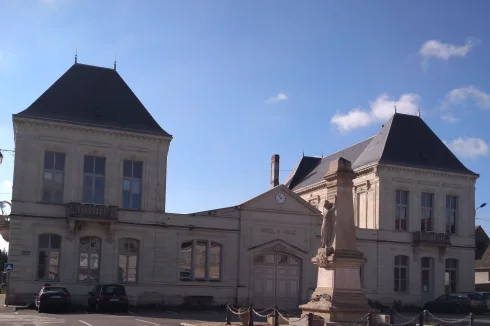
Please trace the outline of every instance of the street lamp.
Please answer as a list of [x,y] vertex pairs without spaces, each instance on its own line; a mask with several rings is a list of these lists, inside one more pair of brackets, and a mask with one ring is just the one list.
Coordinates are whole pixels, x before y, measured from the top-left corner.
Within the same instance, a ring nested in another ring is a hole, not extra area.
[[5,152],[9,153],[13,155],[14,155],[14,152],[16,151],[12,150],[0,149],[0,164],[2,164],[3,158],[4,157],[2,153],[2,151]]
[[482,208],[486,206],[488,204],[484,202],[485,203],[482,203],[479,207],[475,208],[475,213],[476,211],[477,210],[479,210],[477,209]]
[[0,150],[0,164],[2,164],[3,159],[3,155]]

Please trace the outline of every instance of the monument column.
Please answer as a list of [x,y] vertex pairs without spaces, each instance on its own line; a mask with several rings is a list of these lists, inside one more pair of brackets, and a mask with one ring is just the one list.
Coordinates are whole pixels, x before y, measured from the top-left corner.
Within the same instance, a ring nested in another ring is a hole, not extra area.
[[318,254],[311,261],[319,267],[318,274],[317,287],[309,302],[300,306],[304,314],[312,313],[332,322],[352,322],[357,321],[367,313],[373,311],[367,303],[367,299],[361,289],[360,278],[360,267],[364,264],[365,260],[362,253],[357,250],[356,243],[353,202],[353,180],[355,176],[349,161],[341,157],[329,164],[329,168],[324,177],[327,183],[327,201],[336,203],[326,217],[329,221],[328,225],[333,229],[328,232],[332,238],[328,240],[329,247],[318,249]]

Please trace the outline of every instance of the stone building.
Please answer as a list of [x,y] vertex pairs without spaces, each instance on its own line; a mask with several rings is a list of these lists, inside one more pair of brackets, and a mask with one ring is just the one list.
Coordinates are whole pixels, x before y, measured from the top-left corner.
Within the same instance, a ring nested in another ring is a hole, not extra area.
[[354,195],[358,247],[368,259],[361,274],[367,297],[389,303],[395,299],[411,303],[422,303],[447,289],[465,291],[474,287],[473,214],[476,175],[463,166],[420,118],[396,114],[376,136],[324,158],[304,157],[283,184],[279,184],[279,155],[273,155],[271,162],[271,182],[269,190],[239,205],[191,214],[177,214],[165,212],[166,194],[167,157],[172,136],[162,129],[115,70],[75,63],[27,109],[13,116],[16,145],[11,216],[0,232],[9,243],[9,261],[15,266],[10,275],[7,299],[8,304],[23,303],[46,282],[60,284],[69,289],[75,302],[86,303],[86,295],[96,283],[125,283],[132,304],[154,304],[177,305],[185,302],[251,304],[262,309],[276,303],[283,309],[293,309],[308,300],[316,285],[317,268],[310,262],[320,244],[320,209],[326,196],[322,179],[329,162],[341,156],[352,162],[356,172]]
[[354,181],[354,205],[357,242],[358,249],[363,252],[367,260],[361,271],[362,286],[367,296],[372,299],[388,303],[395,299],[410,304],[419,304],[435,298],[446,291],[474,291],[474,265],[475,185],[478,175],[465,167],[420,117],[396,113],[376,135],[324,158],[303,156],[284,184],[319,210],[326,197],[326,187],[323,176],[331,161],[340,157],[350,160],[357,175]]
[[[267,307],[275,303],[287,309],[292,309],[308,299],[316,284],[316,271],[309,260],[316,253],[317,221],[319,212],[285,186],[279,184],[277,169],[270,190],[240,205],[192,214],[172,214],[165,211],[167,157],[172,136],[161,128],[115,70],[76,63],[25,110],[13,116],[16,146],[11,219],[2,235],[9,243],[9,262],[15,266],[9,280],[7,302],[11,304],[22,304],[46,282],[59,284],[69,289],[74,302],[85,303],[88,292],[98,283],[124,282],[132,304],[154,304],[177,305],[185,302],[252,303],[258,307]],[[278,165],[279,156],[274,156],[272,166]]]
[[476,226],[475,229],[475,289],[479,291],[490,291],[490,239],[486,233],[481,226]]

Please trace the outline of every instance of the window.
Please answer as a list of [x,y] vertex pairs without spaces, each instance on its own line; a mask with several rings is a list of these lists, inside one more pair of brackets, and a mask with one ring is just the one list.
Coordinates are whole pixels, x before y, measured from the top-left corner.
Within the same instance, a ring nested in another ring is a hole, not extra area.
[[84,175],[83,198],[83,202],[86,203],[98,204],[100,205],[104,204],[105,174],[105,164],[106,160],[104,157],[84,156]]
[[398,190],[396,190],[396,201],[395,224],[395,230],[405,231],[407,230],[408,208],[408,191]]
[[43,190],[43,196],[42,200],[47,203],[63,203],[64,177],[65,157],[65,153],[59,153],[47,151],[46,150],[44,158]]
[[54,234],[43,234],[39,235],[38,242],[38,258],[37,279],[42,280],[59,281],[59,265],[61,242],[61,236]]
[[447,195],[446,198],[446,232],[449,234],[456,234],[456,230],[457,208],[457,197],[455,196]]
[[401,255],[394,256],[394,292],[409,292],[407,287],[408,283],[408,265],[409,257]]
[[143,163],[141,162],[131,161],[125,160],[123,164],[123,208],[132,209],[141,209],[141,187],[142,171]]
[[190,241],[182,243],[180,255],[180,280],[185,281],[193,280],[210,281],[219,281],[221,278],[221,270],[222,246],[215,242],[198,240],[196,241]]
[[101,238],[88,236],[80,239],[79,265],[78,280],[81,281],[99,281],[100,271]]
[[431,282],[432,266],[432,262],[430,257],[424,257],[422,258],[421,259],[421,274],[422,288],[422,292],[430,292],[432,287]]
[[445,264],[445,289],[446,293],[457,292],[458,263],[458,259],[446,259]]
[[139,254],[139,241],[135,239],[130,239],[124,238],[119,240],[118,272],[118,278],[119,282],[135,283],[137,280],[138,258]]
[[429,232],[433,231],[433,216],[434,194],[430,193],[422,193],[421,200],[421,205],[422,209],[421,216],[421,231]]

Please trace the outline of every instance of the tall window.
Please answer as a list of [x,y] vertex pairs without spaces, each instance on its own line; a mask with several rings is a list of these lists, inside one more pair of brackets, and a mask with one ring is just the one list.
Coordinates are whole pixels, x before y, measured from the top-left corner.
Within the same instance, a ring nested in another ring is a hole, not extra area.
[[80,239],[79,267],[78,278],[79,281],[99,281],[100,271],[101,238],[88,236]]
[[431,290],[432,284],[431,280],[432,276],[432,261],[430,257],[422,257],[421,260],[421,270],[422,288],[422,292],[430,292]]
[[457,208],[457,197],[455,196],[447,195],[446,198],[446,232],[449,234],[456,234],[456,230]]
[[427,193],[423,192],[421,198],[421,205],[422,209],[421,216],[421,231],[429,232],[433,231],[433,212],[434,198],[434,194],[430,193]]
[[398,190],[396,190],[396,202],[395,225],[395,230],[407,231],[408,207],[408,191]]
[[400,255],[394,256],[394,292],[408,292],[408,263],[409,259],[408,256]]
[[457,288],[458,266],[458,260],[456,259],[446,259],[445,264],[445,289],[446,293],[455,292],[457,292]]
[[106,160],[104,157],[84,156],[84,177],[83,200],[84,203],[89,203],[102,205],[104,202],[105,164]]
[[65,158],[65,154],[61,153],[46,151],[44,158],[43,192],[43,201],[49,203],[63,203],[64,178]]
[[133,283],[137,282],[138,265],[139,247],[139,241],[135,239],[122,238],[119,242],[118,270],[118,278],[119,282],[124,282]]
[[182,243],[181,247],[180,262],[180,280],[188,281],[189,280],[216,281],[221,280],[221,272],[222,246],[216,242],[210,241],[204,241],[198,240],[196,241],[190,241]]
[[123,164],[123,208],[132,209],[141,209],[141,184],[143,163],[141,162],[125,160]]
[[61,236],[54,234],[43,234],[39,235],[38,242],[38,258],[37,275],[37,279],[44,280],[59,281],[59,266],[61,243]]

